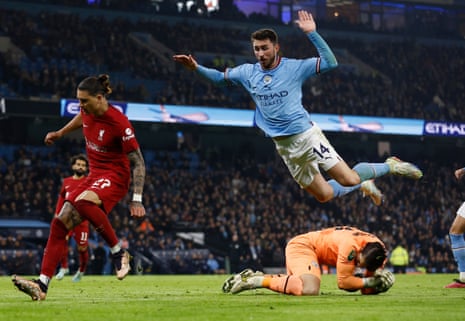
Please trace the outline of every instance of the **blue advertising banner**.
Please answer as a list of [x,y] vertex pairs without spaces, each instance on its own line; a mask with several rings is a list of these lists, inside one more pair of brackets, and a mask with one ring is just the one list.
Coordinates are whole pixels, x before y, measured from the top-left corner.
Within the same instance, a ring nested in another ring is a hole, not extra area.
[[205,107],[195,106],[170,105],[156,104],[144,104],[128,103],[126,114],[130,120],[155,122],[178,123],[187,123],[203,125],[216,125],[225,126],[248,127],[253,127],[253,123],[254,111],[250,110]]
[[[180,123],[203,125],[208,125],[242,127],[254,127],[254,110],[248,110],[192,106],[172,105],[110,102],[114,105],[120,108],[121,111],[126,114],[129,120],[147,122]],[[424,129],[424,120],[360,116],[325,114],[311,114],[311,119],[317,123],[323,131],[346,132],[359,132],[381,134],[418,135],[423,135]],[[63,99],[61,102],[61,116],[73,116],[79,112],[79,106],[77,100],[69,100]]]
[[[78,114],[80,110],[79,103],[77,99],[61,99],[60,103],[61,107],[61,116],[64,117],[73,117],[77,114]],[[110,101],[108,102],[118,109],[124,114],[126,114],[127,103],[122,102]]]
[[323,114],[311,114],[311,119],[317,123],[323,131],[352,132],[360,132],[382,134],[417,135],[422,135],[424,121],[419,119],[392,118],[345,115]]

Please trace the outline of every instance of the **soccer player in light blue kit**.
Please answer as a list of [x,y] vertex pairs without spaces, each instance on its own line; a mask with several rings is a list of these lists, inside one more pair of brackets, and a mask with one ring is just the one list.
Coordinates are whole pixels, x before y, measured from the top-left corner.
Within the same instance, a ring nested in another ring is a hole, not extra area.
[[[388,158],[385,163],[359,163],[352,170],[335,150],[317,125],[311,121],[310,115],[302,104],[302,86],[305,80],[337,67],[337,60],[329,46],[316,30],[316,25],[311,14],[304,10],[299,10],[296,24],[307,36],[319,53],[319,57],[313,57],[305,59],[293,59],[280,57],[278,53],[280,48],[277,35],[273,29],[261,29],[252,33],[251,38],[253,50],[258,62],[254,64],[243,64],[222,72],[199,65],[191,55],[175,55],[173,59],[218,85],[234,84],[243,86],[249,93],[256,104],[255,121],[257,126],[273,139],[277,150],[287,166],[291,174],[299,185],[322,203],[360,188],[364,194],[370,196],[376,205],[381,205],[383,196],[374,184],[373,179],[389,173],[416,179],[421,178],[423,174],[415,165],[401,161],[395,157]],[[334,179],[327,182],[320,172],[320,167]]]
[[[464,201],[458,210],[457,209],[457,214],[455,219],[450,228],[449,233],[452,251],[456,262],[458,266],[459,274],[459,278],[454,280],[455,281],[445,286],[445,288],[465,288],[465,223],[465,203]],[[465,168],[462,168],[455,170],[454,175],[459,180],[465,176]]]

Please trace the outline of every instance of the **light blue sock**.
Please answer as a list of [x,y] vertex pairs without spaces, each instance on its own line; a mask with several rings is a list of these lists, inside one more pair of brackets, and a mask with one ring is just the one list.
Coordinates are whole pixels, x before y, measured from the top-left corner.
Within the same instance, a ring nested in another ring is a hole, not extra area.
[[372,179],[388,174],[390,171],[389,165],[385,163],[369,163],[364,162],[356,164],[353,168],[353,170],[357,172],[362,182],[367,180]]
[[360,188],[360,184],[359,184],[352,186],[343,186],[333,179],[332,179],[327,182],[332,186],[334,193],[334,198],[342,196],[347,194],[351,192]]
[[465,242],[464,235],[462,234],[456,235],[458,234],[453,234],[449,233],[451,243],[451,247],[453,254],[458,266],[459,272],[465,272]]
[[[385,163],[371,163],[364,162],[356,164],[353,168],[353,170],[356,171],[360,178],[361,182],[379,177],[387,174],[390,172],[389,165]],[[333,179],[327,182],[333,187],[334,197],[340,197],[360,188],[360,184],[352,186],[343,186]]]

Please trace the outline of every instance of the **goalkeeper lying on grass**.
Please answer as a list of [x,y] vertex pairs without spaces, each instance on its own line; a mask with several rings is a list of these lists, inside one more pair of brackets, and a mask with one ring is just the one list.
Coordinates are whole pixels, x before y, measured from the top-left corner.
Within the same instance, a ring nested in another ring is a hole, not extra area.
[[[338,287],[343,290],[350,291],[361,290],[362,294],[376,294],[390,290],[395,280],[393,273],[383,269],[387,256],[385,247],[382,241],[372,234],[365,232],[353,227],[343,226],[338,226],[295,236],[287,245],[285,253],[286,259],[287,274],[267,275],[259,271],[255,272],[249,269],[243,271],[228,278],[223,285],[223,292],[236,294],[246,290],[261,288],[266,288],[276,292],[292,295],[318,295],[320,291],[321,273],[320,264],[336,266]],[[355,272],[361,269],[366,269],[365,275],[360,275]]]

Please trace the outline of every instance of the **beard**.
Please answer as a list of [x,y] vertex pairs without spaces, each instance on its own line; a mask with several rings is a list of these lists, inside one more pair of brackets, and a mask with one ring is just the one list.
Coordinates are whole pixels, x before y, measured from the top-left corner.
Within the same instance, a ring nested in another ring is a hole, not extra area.
[[268,59],[260,60],[260,63],[263,69],[269,69],[273,68],[278,58],[277,54],[275,53],[273,56]]
[[85,176],[86,171],[84,170],[78,169],[80,170],[75,170],[73,171],[75,176],[76,176],[80,177]]

